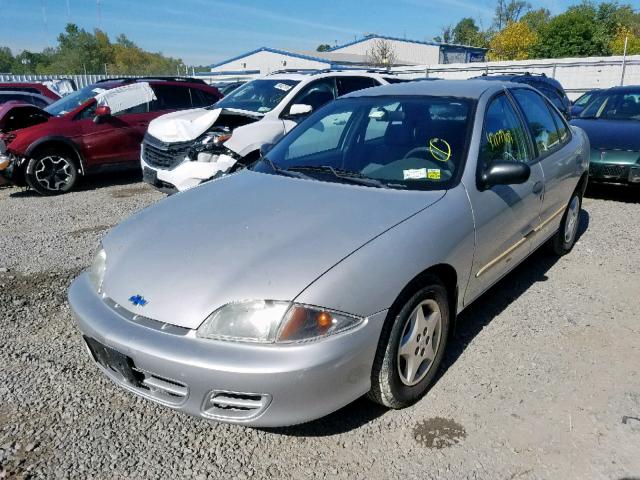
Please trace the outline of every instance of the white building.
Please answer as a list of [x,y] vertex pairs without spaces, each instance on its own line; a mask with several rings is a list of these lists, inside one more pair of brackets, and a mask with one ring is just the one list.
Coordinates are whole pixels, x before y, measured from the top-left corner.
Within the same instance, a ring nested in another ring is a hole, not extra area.
[[213,81],[219,81],[250,78],[280,70],[319,70],[333,68],[360,68],[369,66],[368,54],[377,42],[385,41],[391,48],[396,58],[391,67],[460,62],[483,61],[486,50],[479,48],[402,39],[377,35],[371,35],[334,48],[326,52],[285,50],[263,47],[210,66],[212,72],[207,76]]

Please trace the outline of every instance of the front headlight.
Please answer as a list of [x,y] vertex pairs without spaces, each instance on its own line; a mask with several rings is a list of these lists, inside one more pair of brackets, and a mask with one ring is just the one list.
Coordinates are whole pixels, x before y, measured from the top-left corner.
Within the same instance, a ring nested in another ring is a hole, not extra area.
[[102,289],[102,285],[104,278],[106,267],[106,252],[101,245],[100,248],[96,254],[90,267],[88,273],[91,281],[95,288],[96,292],[100,293]]
[[271,301],[246,301],[242,302],[230,303],[213,312],[198,329],[197,336],[201,338],[266,343],[286,343],[308,341],[342,332],[360,325],[364,320],[363,318],[309,306],[287,302]]

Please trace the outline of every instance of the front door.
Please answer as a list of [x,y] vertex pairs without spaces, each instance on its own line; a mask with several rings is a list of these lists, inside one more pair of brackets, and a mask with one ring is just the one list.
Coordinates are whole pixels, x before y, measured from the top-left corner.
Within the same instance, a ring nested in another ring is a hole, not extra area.
[[[465,297],[465,304],[469,303],[487,288],[498,280],[529,254],[531,248],[528,237],[539,222],[544,187],[543,172],[539,163],[530,163],[531,173],[529,180],[522,184],[493,186],[485,190],[480,189],[478,185],[467,185],[476,223],[476,247],[470,282]],[[505,94],[501,94],[492,100],[487,109],[483,127],[478,166],[479,174],[494,161],[506,161],[527,162],[533,158],[531,144],[522,120],[511,101]]]

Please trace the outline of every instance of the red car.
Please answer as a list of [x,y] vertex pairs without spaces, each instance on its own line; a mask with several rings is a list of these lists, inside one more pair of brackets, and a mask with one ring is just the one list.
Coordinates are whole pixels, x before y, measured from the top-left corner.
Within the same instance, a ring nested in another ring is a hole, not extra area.
[[53,91],[46,86],[40,83],[16,82],[0,82],[0,91],[9,91],[16,92],[16,91],[32,93],[39,94],[49,98],[53,100],[57,100],[61,97],[57,93]]
[[79,90],[42,109],[23,103],[14,102],[0,106],[0,164],[9,160],[8,166],[0,173],[14,184],[28,186],[44,195],[60,194],[71,190],[80,176],[115,169],[140,168],[140,145],[150,120],[172,111],[212,105],[222,97],[219,91],[200,80],[184,78],[126,78],[102,81]]

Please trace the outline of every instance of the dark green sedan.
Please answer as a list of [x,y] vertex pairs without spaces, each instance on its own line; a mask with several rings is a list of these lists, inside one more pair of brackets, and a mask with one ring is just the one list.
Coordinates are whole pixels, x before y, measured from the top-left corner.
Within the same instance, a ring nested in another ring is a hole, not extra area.
[[640,86],[625,86],[611,88],[596,93],[579,116],[571,121],[572,124],[581,128],[587,133],[591,144],[590,167],[589,172],[591,180],[597,181],[621,183],[640,183]]

